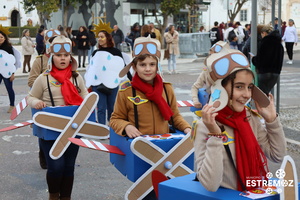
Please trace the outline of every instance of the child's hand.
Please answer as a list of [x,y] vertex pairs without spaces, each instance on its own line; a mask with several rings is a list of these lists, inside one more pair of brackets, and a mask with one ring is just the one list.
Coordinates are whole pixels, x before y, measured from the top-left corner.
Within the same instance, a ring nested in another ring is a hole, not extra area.
[[45,107],[46,107],[46,103],[42,101],[40,101],[33,107],[36,109],[41,109]]
[[274,121],[276,119],[277,115],[276,110],[274,104],[274,98],[272,94],[270,93],[269,95],[270,103],[267,107],[263,108],[259,106],[259,105],[255,100],[255,103],[258,113],[264,118],[266,122],[270,123]]
[[212,112],[216,109],[211,105],[206,104],[203,108],[201,114],[202,112],[202,118],[203,122],[209,131],[210,133],[219,134],[222,132],[220,128],[217,124],[215,118],[218,114],[219,113],[214,113]]
[[134,138],[139,136],[143,134],[134,126],[132,125],[128,125],[125,127],[125,131],[128,137],[130,138]]
[[199,102],[194,102],[194,107],[197,108],[202,108],[202,104]]

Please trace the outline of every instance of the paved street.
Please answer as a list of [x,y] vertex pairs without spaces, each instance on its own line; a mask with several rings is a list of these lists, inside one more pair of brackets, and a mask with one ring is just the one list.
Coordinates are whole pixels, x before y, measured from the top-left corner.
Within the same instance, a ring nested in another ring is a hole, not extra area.
[[[32,135],[31,128],[27,127],[8,132],[0,133],[0,200],[42,200],[47,199],[47,186],[45,180],[45,171],[40,168],[38,164],[38,151],[37,138]],[[129,181],[115,169],[109,161],[109,154],[102,152],[81,148],[76,162],[75,179],[72,199],[77,200],[87,199],[88,200],[122,200],[125,193],[132,183]],[[298,50],[295,54],[294,64],[289,66],[284,63],[281,77],[280,92],[280,115],[287,137],[292,140],[289,146],[288,153],[293,157],[296,162],[296,166],[300,166],[300,146],[296,144],[300,142],[299,107],[300,109],[300,53]],[[177,70],[180,74],[170,75],[164,74],[164,80],[172,83],[178,100],[190,100],[190,87],[197,78],[203,66],[203,58],[194,60],[186,59],[178,59]],[[10,115],[6,113],[9,103],[7,93],[3,84],[0,84],[0,128],[4,128],[13,124],[31,119],[31,113],[29,107],[14,121],[9,120]],[[21,73],[19,69],[16,76],[18,76],[14,82],[14,87],[16,94],[16,103],[20,102],[28,93],[27,80],[27,75]],[[179,108],[185,119],[190,123],[197,118],[189,110],[189,108]],[[276,171],[280,165],[269,164],[272,172]],[[164,71],[168,69],[164,59],[161,63]],[[103,143],[108,143],[108,140],[104,140]],[[300,170],[298,167],[298,175],[300,175]]]

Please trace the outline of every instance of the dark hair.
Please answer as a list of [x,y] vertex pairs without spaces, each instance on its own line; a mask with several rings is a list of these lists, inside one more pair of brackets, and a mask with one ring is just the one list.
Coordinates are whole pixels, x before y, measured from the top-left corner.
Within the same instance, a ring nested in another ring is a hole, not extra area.
[[[81,28],[83,28],[83,33],[84,31],[87,32],[87,28],[84,26],[80,26],[79,29]],[[79,31],[80,31],[81,30],[79,30]]]
[[[101,31],[99,32],[97,36],[98,36],[100,32],[101,32],[105,35],[107,42],[107,47],[114,47],[114,42],[112,36],[112,35],[107,32],[103,30]],[[98,44],[98,48],[100,49],[101,48],[100,44]]]
[[158,60],[156,56],[148,54],[142,54],[134,58],[132,62],[134,65],[135,66],[136,66],[138,61],[143,61],[147,58],[149,57],[157,59],[156,60],[158,65]]
[[12,46],[10,42],[8,37],[4,32],[0,31],[0,35],[1,34],[4,36],[5,40],[2,45],[7,46],[5,45]]
[[241,69],[237,70],[232,73],[225,78],[223,79],[221,83],[224,88],[229,82],[230,80],[231,84],[231,94],[227,94],[230,95],[229,97],[231,100],[233,95],[234,79],[236,78],[236,74],[241,71],[246,71],[252,74],[254,80],[254,76],[255,77],[253,72],[251,70],[247,69]]
[[38,31],[39,34],[43,32],[45,30],[43,28],[39,28]]
[[218,26],[219,23],[216,21],[214,22],[214,26]]

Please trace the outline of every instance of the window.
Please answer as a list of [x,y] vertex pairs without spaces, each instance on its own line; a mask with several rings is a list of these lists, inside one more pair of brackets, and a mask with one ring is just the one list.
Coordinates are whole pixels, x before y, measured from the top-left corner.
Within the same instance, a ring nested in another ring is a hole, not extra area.
[[247,21],[247,10],[241,10],[240,13],[240,21]]

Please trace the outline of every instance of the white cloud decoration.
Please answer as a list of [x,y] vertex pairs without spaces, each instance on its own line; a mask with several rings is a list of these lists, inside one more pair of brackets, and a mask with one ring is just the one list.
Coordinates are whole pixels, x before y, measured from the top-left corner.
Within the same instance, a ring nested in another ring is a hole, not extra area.
[[0,75],[1,73],[4,78],[10,78],[12,74],[16,71],[16,67],[15,65],[16,61],[15,57],[11,54],[10,54],[3,50],[0,50]]
[[112,89],[118,87],[122,80],[122,78],[119,78],[119,72],[123,69],[125,64],[123,59],[119,56],[115,56],[110,53],[106,51],[97,51],[97,53],[91,58],[90,63],[84,76],[86,83],[86,87],[95,86],[96,86],[102,83],[107,87]]

